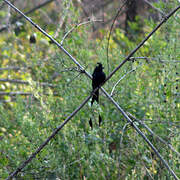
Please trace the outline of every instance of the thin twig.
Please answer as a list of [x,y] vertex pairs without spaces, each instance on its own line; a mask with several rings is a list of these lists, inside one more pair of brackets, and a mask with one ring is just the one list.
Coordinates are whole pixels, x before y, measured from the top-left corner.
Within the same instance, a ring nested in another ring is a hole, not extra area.
[[[126,128],[130,123],[128,123],[130,122],[126,123],[123,127],[120,139],[119,146],[119,152],[121,150],[121,146],[122,144],[123,138]],[[121,157],[121,153],[119,156],[119,162],[120,164]]]
[[21,91],[17,92],[4,92],[0,91],[0,96],[10,96],[21,95],[25,96],[34,95],[32,93],[26,92],[19,92]]
[[109,80],[116,72],[117,71],[131,58],[129,57],[132,57],[135,53],[136,52],[140,49],[149,38],[162,26],[162,24],[166,22],[174,13],[180,9],[180,5],[179,5],[163,18],[159,24],[143,39],[137,47],[130,52],[128,56],[126,56],[126,58],[112,71],[106,79],[105,82]]
[[141,60],[152,61],[150,60],[158,61],[164,63],[180,63],[180,60],[161,60],[160,58],[146,57],[130,57],[129,61],[130,60],[135,61],[136,60],[143,59]]
[[59,72],[66,72],[73,71],[80,72],[80,69],[77,67],[69,67],[71,68],[66,68],[63,70]]
[[67,165],[68,166],[70,166],[83,160],[85,158],[81,158],[79,159],[74,161]]
[[108,75],[110,70],[109,63],[109,43],[110,39],[114,24],[120,13],[123,7],[124,7],[128,0],[126,0],[120,7],[117,12],[115,18],[114,16],[113,22],[111,26],[108,38],[107,51],[107,59],[108,73]]
[[153,5],[153,4],[146,0],[142,0],[145,2],[152,8],[154,9],[164,16],[165,16],[165,13],[158,8]]
[[[35,95],[31,92],[23,92],[19,91],[15,92],[6,92],[0,91],[0,96],[15,96],[19,95],[24,96],[30,96],[28,95],[33,96]],[[53,94],[55,96],[59,96],[59,94],[55,92]],[[47,93],[43,93],[43,95],[48,95],[46,96],[51,95],[51,94]]]
[[160,137],[151,130],[143,121],[138,119],[134,117],[131,113],[127,112],[128,116],[131,116],[129,117],[133,119],[142,125],[143,127],[144,125],[144,129],[145,128],[154,136],[162,143],[166,145],[175,153],[179,156],[180,159],[180,153],[176,151],[173,147]]
[[6,67],[4,68],[0,68],[0,72],[2,69],[2,71],[7,70],[20,70],[22,68],[20,67]]
[[[0,79],[0,82],[7,82],[20,84],[24,84],[28,85],[31,84],[27,81],[20,80],[14,79]],[[55,85],[47,83],[38,83],[36,84],[42,86],[55,87]]]
[[174,172],[168,164],[161,155],[151,142],[149,140],[141,131],[136,125],[134,122],[133,124],[133,122],[126,113],[113,98],[102,88],[101,89],[103,92],[110,100],[122,114],[125,118],[132,126],[138,133],[147,143],[159,158],[164,165],[174,178],[176,180],[178,180],[178,178]]
[[65,39],[73,30],[83,25],[94,22],[102,22],[102,20],[92,20],[84,22],[83,22],[79,24],[77,24],[73,27],[64,35],[60,44],[62,45],[60,46],[62,46]]
[[143,164],[145,168],[147,173],[151,180],[155,180],[154,179],[150,173],[148,169],[145,165],[144,162]]
[[[171,126],[175,126],[179,124],[180,124],[180,122],[178,121],[173,122],[171,121],[165,122],[167,121],[162,121],[156,120],[158,121],[153,121],[148,119],[144,119],[142,120],[143,122],[146,121],[148,123],[153,124],[154,123],[167,124],[168,122]],[[168,110],[168,112],[169,112],[169,111]]]
[[[121,151],[122,147],[121,147],[123,139],[123,138],[126,128],[129,124],[130,123],[126,123],[123,127],[120,139],[119,146],[119,158],[118,156],[119,165],[120,167],[121,160]],[[120,179],[120,168],[118,170],[118,176],[119,178],[117,179]]]
[[133,69],[129,71],[125,74],[117,81],[113,87],[110,95],[113,96],[114,95],[114,91],[116,87],[120,82],[120,81],[126,77],[126,76],[132,72],[133,72],[141,65],[139,65],[135,68],[133,68]]
[[[14,102],[14,100],[0,100],[0,103],[9,103]],[[1,140],[1,139],[0,138],[0,140]]]
[[30,155],[28,159],[21,164],[14,172],[10,174],[8,178],[5,180],[9,180],[16,176],[18,173],[19,172],[30,162],[31,162],[32,159],[36,157],[36,156],[49,142],[64,126],[68,123],[70,119],[76,115],[84,105],[88,102],[91,97],[91,95],[89,95],[82,103],[82,104],[73,111],[60,126],[58,126],[48,138],[39,146],[35,152]]

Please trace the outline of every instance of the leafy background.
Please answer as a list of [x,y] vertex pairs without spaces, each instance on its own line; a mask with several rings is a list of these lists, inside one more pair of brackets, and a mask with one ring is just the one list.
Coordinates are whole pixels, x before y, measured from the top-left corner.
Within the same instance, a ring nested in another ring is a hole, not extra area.
[[[0,41],[0,115],[0,177],[4,179],[34,152],[52,132],[55,128],[63,122],[66,118],[91,92],[91,81],[84,74],[79,72],[77,68],[69,58],[30,24],[23,19],[20,19],[6,31],[1,32]],[[143,179],[172,179],[167,170],[151,149],[131,126],[127,124],[124,118],[102,93],[100,99],[100,106],[96,105],[91,108],[89,103],[73,118],[37,156],[32,162],[28,164],[17,177],[21,179]],[[114,92],[113,97],[125,111],[130,113],[138,119],[143,121],[153,132],[166,142],[160,142],[156,136],[152,136],[138,121],[137,125],[155,146],[177,175],[180,176],[179,167],[179,124],[180,115],[179,84],[180,57],[179,28],[180,30],[179,12],[172,16],[145,44],[133,57],[149,57],[136,59],[125,64],[103,87],[110,93],[113,87],[122,76],[133,69],[136,69],[125,76],[116,87]],[[133,23],[128,21],[132,36],[128,37],[123,28],[117,27],[113,30],[109,43],[109,65],[107,61],[106,51],[108,42],[107,38],[110,26],[101,27],[94,33],[92,29],[92,23],[80,26],[74,29],[64,41],[63,45],[83,66],[91,74],[97,62],[102,62],[105,68],[105,73],[111,72],[140,41],[154,28],[158,21],[151,18],[138,15]],[[76,6],[76,1],[69,1],[63,0],[59,10],[56,3],[51,3],[30,15],[31,19],[61,43],[64,34],[79,22],[83,22],[82,15],[82,9]],[[152,4],[164,12],[168,12],[178,5],[178,1],[169,1],[165,3],[160,1]],[[11,19],[18,15],[1,2],[2,7],[0,11],[0,17],[3,21],[11,10]],[[98,112],[102,115],[103,121],[102,126],[98,128]],[[24,5],[24,12],[33,5],[27,1]],[[90,129],[88,122],[92,117],[95,129]],[[59,28],[60,20],[64,20],[64,29]],[[30,43],[30,37],[35,37],[37,43]],[[27,84],[17,83],[17,80],[27,81]],[[45,81],[50,86],[41,86]],[[172,145],[174,152],[169,148],[167,144]],[[112,17],[112,13],[107,13],[107,17]],[[20,95],[13,95],[13,92],[19,92]],[[17,4],[21,8],[20,0]],[[21,93],[30,93],[25,95]],[[5,83],[2,79],[6,79]],[[8,80],[16,80],[11,82]]]

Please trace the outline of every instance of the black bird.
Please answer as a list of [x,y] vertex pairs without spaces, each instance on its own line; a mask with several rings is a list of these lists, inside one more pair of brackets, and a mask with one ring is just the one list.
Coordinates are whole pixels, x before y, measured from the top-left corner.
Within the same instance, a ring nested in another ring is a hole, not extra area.
[[[105,81],[106,77],[105,73],[103,71],[104,68],[101,63],[97,63],[98,65],[96,66],[92,75],[92,86],[93,90],[95,89]],[[99,89],[96,91],[95,91],[92,97],[91,106],[93,105],[93,104],[95,100],[98,104],[99,100]]]
[[[96,66],[92,75],[93,79],[92,77],[92,87],[94,91],[97,87],[98,87],[105,81],[106,77],[105,72],[104,74],[103,69],[104,69],[101,63],[97,63],[98,65]],[[96,91],[95,91],[92,97],[91,106],[93,105],[93,104],[95,100],[98,104],[99,102],[99,89]],[[90,118],[89,124],[91,128],[92,130],[93,128],[92,119]],[[100,115],[99,116],[99,127],[102,121],[102,119]]]

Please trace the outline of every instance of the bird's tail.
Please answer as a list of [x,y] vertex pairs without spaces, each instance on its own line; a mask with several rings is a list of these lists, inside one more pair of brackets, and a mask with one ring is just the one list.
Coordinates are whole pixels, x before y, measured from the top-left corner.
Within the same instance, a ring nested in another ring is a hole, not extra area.
[[93,105],[93,104],[95,100],[98,104],[99,100],[99,90],[98,90],[95,92],[94,93],[92,97],[91,106]]

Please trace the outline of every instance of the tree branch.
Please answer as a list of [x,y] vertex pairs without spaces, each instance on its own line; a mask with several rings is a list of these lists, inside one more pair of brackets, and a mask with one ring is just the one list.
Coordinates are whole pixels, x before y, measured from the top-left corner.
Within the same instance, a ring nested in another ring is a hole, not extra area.
[[[31,84],[27,81],[20,80],[14,79],[0,79],[0,82],[7,82],[19,84],[24,84],[28,85]],[[37,83],[36,81],[37,85],[44,86],[53,87],[51,88],[55,87],[55,85],[43,82],[44,83]]]

